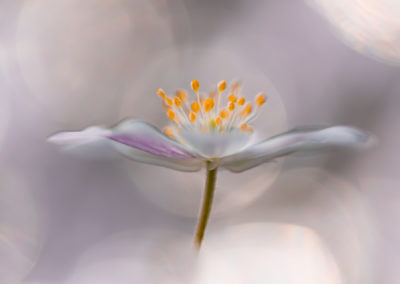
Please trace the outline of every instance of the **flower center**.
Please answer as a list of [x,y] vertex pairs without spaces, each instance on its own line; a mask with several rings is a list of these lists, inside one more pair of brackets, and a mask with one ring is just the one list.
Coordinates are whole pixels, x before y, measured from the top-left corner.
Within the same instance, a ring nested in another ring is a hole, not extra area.
[[263,93],[259,93],[255,98],[254,102],[247,102],[245,98],[240,95],[241,89],[241,84],[237,82],[230,85],[229,91],[227,91],[227,84],[225,80],[219,82],[216,89],[207,94],[199,93],[200,84],[198,80],[194,79],[191,83],[191,87],[195,94],[192,100],[189,100],[189,96],[187,91],[183,89],[177,90],[175,96],[167,96],[165,92],[161,89],[157,90],[158,95],[161,97],[167,116],[172,122],[172,124],[164,128],[164,133],[172,138],[176,139],[180,132],[183,130],[199,131],[204,134],[228,134],[237,131],[247,134],[251,134],[253,130],[251,122],[257,115],[261,106],[266,102],[266,97]]

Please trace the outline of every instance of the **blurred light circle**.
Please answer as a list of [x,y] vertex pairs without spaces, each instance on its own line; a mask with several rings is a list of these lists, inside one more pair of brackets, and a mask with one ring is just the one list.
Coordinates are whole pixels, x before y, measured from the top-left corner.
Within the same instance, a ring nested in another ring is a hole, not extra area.
[[196,280],[193,284],[214,284],[227,283],[231,284],[252,283],[263,283],[285,284],[289,283],[304,284],[335,284],[344,283],[335,260],[324,243],[314,231],[300,226],[285,224],[254,223],[235,226],[226,229],[218,234],[209,235],[206,243],[203,247],[200,256]]
[[[38,1],[24,1],[19,17],[16,39],[17,60],[24,79],[31,92],[54,118],[62,122],[84,122],[85,126],[98,123],[115,117],[119,103],[120,96],[125,84],[137,75],[159,51],[172,46],[174,39],[171,30],[171,19],[166,11],[166,4],[161,0],[139,1],[119,0],[113,1],[89,0],[84,2],[77,0],[36,0]],[[180,23],[179,14],[173,19]]]
[[175,284],[182,284],[191,283],[192,272],[195,264],[196,255],[192,249],[192,245],[187,237],[176,232],[161,230],[147,230],[143,231],[137,231],[115,235],[101,242],[96,244],[83,253],[76,267],[66,284],[85,284],[89,283],[104,284],[158,283]]
[[355,1],[339,0],[335,1],[327,0],[307,0],[314,7],[333,24],[341,38],[350,46],[357,51],[361,53],[387,63],[400,65],[400,3],[398,0],[359,0]]
[[[169,123],[159,98],[156,94],[157,88],[162,88],[170,95],[180,88],[190,89],[190,82],[195,78],[200,81],[200,92],[207,92],[216,87],[218,82],[225,79],[228,83],[238,79],[244,83],[242,93],[248,100],[253,100],[256,94],[264,91],[268,98],[261,113],[254,122],[256,140],[260,140],[286,130],[286,114],[284,106],[278,92],[262,72],[253,68],[240,60],[237,55],[230,53],[228,47],[221,44],[200,48],[193,48],[189,47],[178,50],[171,50],[154,60],[153,64],[143,71],[142,76],[132,82],[127,91],[121,110],[120,118],[133,117],[145,120],[155,125],[161,129]],[[131,173],[134,183],[143,193],[162,207],[170,211],[187,216],[197,216],[205,179],[205,172],[195,173],[184,173],[153,166],[129,163],[127,168]],[[280,170],[281,161],[268,163],[243,173],[235,174],[222,170],[218,172],[215,202],[213,208],[213,214],[224,212],[247,205],[263,193],[274,181]]]
[[36,262],[42,243],[42,235],[43,229],[41,225],[39,211],[34,199],[33,193],[23,177],[13,172],[6,172],[0,169],[1,181],[0,210],[0,283],[19,283],[28,273]]
[[269,192],[265,196],[262,204],[265,208],[264,215],[280,222],[303,224],[314,229],[330,248],[341,271],[342,278],[346,279],[346,283],[368,283],[373,277],[373,258],[376,241],[376,226],[367,197],[352,183],[334,174],[318,168],[297,168],[282,173]]

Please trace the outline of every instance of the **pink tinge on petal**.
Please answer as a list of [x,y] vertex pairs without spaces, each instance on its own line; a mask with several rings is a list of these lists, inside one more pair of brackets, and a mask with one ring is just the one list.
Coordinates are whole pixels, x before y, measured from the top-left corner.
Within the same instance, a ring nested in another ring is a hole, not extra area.
[[111,140],[151,154],[168,158],[189,159],[196,158],[196,156],[175,144],[171,140],[169,144],[164,142],[168,140],[158,140],[135,136],[125,133],[118,134],[112,134],[105,137]]
[[132,119],[128,119],[109,129],[98,126],[89,127],[81,131],[71,131],[58,133],[49,137],[48,141],[55,144],[61,145],[65,149],[81,155],[94,152],[95,156],[102,156],[107,153],[107,149],[114,150],[135,161],[156,165],[182,171],[189,172],[198,171],[205,165],[204,160],[200,158],[184,145],[172,140],[161,132],[155,127],[143,121]]

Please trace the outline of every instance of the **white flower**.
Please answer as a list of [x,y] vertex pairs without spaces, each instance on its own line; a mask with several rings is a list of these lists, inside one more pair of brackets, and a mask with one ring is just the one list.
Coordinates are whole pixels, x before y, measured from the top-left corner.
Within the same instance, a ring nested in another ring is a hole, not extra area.
[[[173,122],[164,129],[164,133],[144,121],[129,119],[110,129],[99,127],[90,127],[84,130],[76,132],[61,132],[50,137],[49,141],[59,144],[70,145],[91,145],[101,141],[108,143],[121,153],[130,158],[137,161],[184,171],[197,171],[204,167],[208,168],[203,201],[194,241],[195,247],[200,249],[210,212],[215,188],[217,168],[225,168],[233,172],[241,172],[277,158],[300,151],[323,150],[335,147],[365,147],[370,145],[373,140],[370,135],[354,127],[342,126],[296,130],[289,131],[257,143],[250,143],[254,131],[251,124],[258,114],[260,109],[267,99],[265,95],[261,93],[257,95],[254,102],[246,102],[245,98],[240,96],[240,83],[232,84],[227,97],[222,97],[226,87],[226,81],[220,82],[216,91],[205,97],[199,94],[199,83],[196,79],[191,84],[196,95],[193,101],[189,101],[187,92],[183,90],[178,90],[175,97],[168,97],[163,90],[159,89],[158,94],[163,101],[167,116]],[[221,107],[222,100],[226,100],[226,105]]]
[[267,97],[261,93],[257,95],[254,102],[247,102],[240,94],[241,85],[237,83],[232,84],[227,96],[223,96],[226,89],[226,81],[220,81],[217,90],[205,97],[199,93],[199,82],[195,79],[191,84],[195,93],[193,101],[188,100],[188,93],[184,90],[178,90],[175,97],[168,97],[163,90],[159,89],[158,94],[163,101],[167,116],[173,122],[162,131],[143,121],[134,119],[126,120],[111,129],[100,127],[90,127],[81,131],[73,132],[61,132],[50,137],[48,141],[58,144],[67,145],[82,145],[104,140],[127,157],[140,162],[166,167],[182,171],[197,171],[206,166],[210,169],[217,168],[225,168],[233,172],[241,172],[279,157],[302,151],[317,150],[324,150],[334,148],[363,148],[370,145],[374,141],[369,134],[357,128],[346,126],[323,127],[310,129],[305,128],[292,130],[253,144],[250,142],[254,131],[251,125],[263,104],[267,101]]

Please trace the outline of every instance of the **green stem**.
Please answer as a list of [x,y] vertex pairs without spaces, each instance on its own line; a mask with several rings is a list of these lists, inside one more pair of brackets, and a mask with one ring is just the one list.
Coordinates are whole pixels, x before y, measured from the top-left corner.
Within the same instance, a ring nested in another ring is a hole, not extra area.
[[213,198],[215,189],[217,170],[217,168],[210,170],[207,169],[207,173],[205,189],[202,206],[199,218],[195,235],[194,244],[195,248],[198,250],[200,249],[204,234],[207,224],[212,205]]

